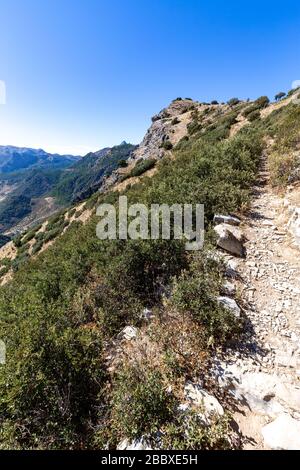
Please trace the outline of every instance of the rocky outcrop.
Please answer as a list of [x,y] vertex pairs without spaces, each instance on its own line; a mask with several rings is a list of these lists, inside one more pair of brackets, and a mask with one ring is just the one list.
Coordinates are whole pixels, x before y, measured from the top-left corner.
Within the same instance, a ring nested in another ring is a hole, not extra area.
[[[152,158],[160,159],[167,153],[163,147],[164,142],[169,140],[174,146],[187,132],[187,124],[190,122],[191,118],[189,111],[197,104],[191,100],[174,100],[170,105],[152,118],[152,124],[141,143],[133,153],[131,160],[145,159]],[[177,132],[178,127],[182,127],[181,132]],[[175,124],[175,118],[177,124]]]
[[240,318],[241,314],[241,310],[239,306],[237,304],[235,300],[229,297],[223,296],[221,296],[217,298],[218,303],[222,305],[225,309],[231,312],[236,318]]
[[221,223],[214,227],[214,230],[217,235],[217,246],[223,249],[233,255],[240,257],[245,257],[245,250],[244,246],[245,238],[241,230],[229,224]]
[[240,219],[237,219],[239,218],[233,216],[215,215],[213,221],[215,224],[219,224],[223,223],[234,226],[239,226],[240,224]]
[[300,450],[300,421],[294,419],[288,415],[281,415],[275,420],[269,424],[263,427],[262,432],[266,446],[274,450]]

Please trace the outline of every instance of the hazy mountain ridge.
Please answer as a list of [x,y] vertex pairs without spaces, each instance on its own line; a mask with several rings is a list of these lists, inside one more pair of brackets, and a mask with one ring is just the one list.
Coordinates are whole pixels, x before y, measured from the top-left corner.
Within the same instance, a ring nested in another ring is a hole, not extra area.
[[52,154],[40,149],[22,148],[11,146],[0,146],[0,172],[5,174],[27,169],[50,168],[64,168],[69,166],[82,158],[78,156],[66,155]]

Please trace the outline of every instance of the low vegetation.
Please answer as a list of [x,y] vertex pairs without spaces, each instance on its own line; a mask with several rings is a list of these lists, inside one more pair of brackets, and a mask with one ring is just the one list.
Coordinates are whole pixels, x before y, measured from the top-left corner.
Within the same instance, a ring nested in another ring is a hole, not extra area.
[[[76,220],[45,252],[28,260],[29,240],[17,239],[18,255],[14,263],[15,274],[13,280],[0,290],[0,337],[5,339],[7,350],[7,365],[0,369],[0,444],[1,448],[42,449],[116,447],[118,439],[147,436],[155,442],[157,431],[162,432],[162,446],[186,449],[228,448],[228,418],[219,419],[209,427],[202,426],[196,414],[181,415],[178,411],[181,386],[204,366],[206,360],[193,362],[194,354],[204,358],[214,344],[224,344],[239,332],[240,322],[216,303],[215,298],[223,281],[224,267],[209,256],[214,242],[210,229],[214,213],[244,210],[249,206],[250,189],[254,181],[263,147],[263,132],[256,124],[247,126],[229,140],[230,127],[236,122],[237,112],[230,111],[191,135],[173,150],[174,159],[139,161],[129,175],[138,177],[157,164],[157,173],[151,178],[144,178],[126,190],[128,203],[141,202],[149,207],[153,203],[205,203],[206,250],[191,256],[185,249],[183,240],[101,241],[94,235],[98,219],[94,214],[85,225]],[[125,357],[112,373],[107,367],[107,357],[122,328],[129,324],[143,328],[141,313],[146,306],[156,312],[155,329],[149,328],[150,353],[132,354],[138,364]],[[63,213],[51,218],[44,234],[37,238],[32,250],[39,252],[42,243],[63,232],[65,221]],[[96,194],[86,203],[93,207],[102,202],[117,204],[118,193]],[[186,433],[184,424],[190,422]]]

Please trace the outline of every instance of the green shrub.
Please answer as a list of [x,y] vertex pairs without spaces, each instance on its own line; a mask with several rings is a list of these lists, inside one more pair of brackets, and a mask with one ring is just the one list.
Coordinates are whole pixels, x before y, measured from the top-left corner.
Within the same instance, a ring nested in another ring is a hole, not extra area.
[[249,113],[247,117],[249,122],[252,122],[260,118],[261,114],[260,115],[260,111],[256,110]]
[[203,425],[203,420],[200,413],[195,410],[189,410],[188,412],[182,413],[178,413],[171,422],[163,426],[162,431],[162,440],[161,445],[163,449],[181,450],[228,450],[233,448],[230,438],[231,429],[230,426],[230,418],[226,415],[213,418],[209,426]]
[[256,105],[258,108],[259,109],[265,108],[270,102],[269,98],[266,96],[262,96],[255,100],[254,105]]
[[126,437],[130,439],[140,438],[144,435],[155,434],[166,421],[170,420],[174,412],[175,400],[172,394],[166,391],[166,385],[163,380],[162,374],[157,370],[142,369],[131,366],[120,372],[114,387],[112,402],[112,414],[113,432],[122,437]]
[[35,227],[34,229],[33,229],[26,233],[24,237],[22,239],[22,244],[26,244],[34,238],[37,230]]
[[21,247],[22,243],[22,235],[20,234],[16,236],[13,240],[15,247],[17,248]]
[[162,144],[162,148],[164,148],[166,150],[171,150],[173,147],[172,142],[171,144],[170,140],[165,140]]
[[7,258],[2,258],[0,261],[0,265],[3,266],[11,266],[11,259],[6,257]]
[[61,228],[57,228],[46,232],[44,239],[45,244],[46,243],[54,239],[61,234]]
[[17,256],[12,262],[12,268],[14,272],[17,272],[21,267],[27,263],[29,259],[29,255],[27,251],[17,255],[19,256]]
[[278,101],[285,97],[286,95],[286,93],[284,92],[280,92],[275,95],[275,100]]
[[221,342],[231,337],[239,331],[240,323],[229,310],[222,307],[216,299],[218,297],[221,286],[222,274],[222,266],[212,259],[204,256],[194,266],[192,271],[184,273],[176,280],[172,299],[175,307],[182,312],[188,312],[197,322],[203,326],[209,340],[213,340]]
[[235,106],[240,103],[240,100],[237,98],[231,98],[227,103],[228,105],[232,107]]
[[171,121],[171,125],[176,125],[181,122],[180,121],[177,117],[176,117]]
[[130,173],[130,177],[136,177],[141,175],[147,171],[153,168],[156,164],[156,160],[154,159],[148,159],[144,160],[140,161],[142,162],[137,162],[135,166]]
[[34,255],[40,251],[43,246],[43,242],[44,243],[42,239],[37,241],[36,242],[33,246],[32,249],[32,255]]
[[8,266],[1,266],[0,269],[0,277],[4,276],[6,274],[10,271],[10,266],[6,265]]
[[118,165],[118,167],[123,168],[127,167],[128,165],[128,164],[127,160],[121,159],[123,160],[119,160]]
[[[5,368],[1,372],[0,388],[1,392],[1,441],[10,439],[12,448],[18,446],[23,449],[63,449],[80,448],[88,438],[89,428],[97,416],[97,406],[105,376],[103,365],[101,339],[96,332],[67,325],[63,317],[60,318],[49,308],[47,313],[38,311],[39,305],[35,303],[36,315],[24,320],[22,324],[24,333],[16,344],[8,342],[9,358]],[[16,365],[19,371],[16,375]]]

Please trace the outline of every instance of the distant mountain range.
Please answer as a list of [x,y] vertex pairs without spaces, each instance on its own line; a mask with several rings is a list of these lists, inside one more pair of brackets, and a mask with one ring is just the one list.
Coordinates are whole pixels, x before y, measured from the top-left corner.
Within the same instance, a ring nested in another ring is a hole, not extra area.
[[52,154],[48,153],[41,149],[21,148],[10,146],[0,146],[0,174],[6,174],[22,170],[48,168],[65,168],[77,162],[82,157],[76,156]]
[[105,177],[109,176],[119,165],[124,165],[136,146],[123,142],[121,144],[111,148],[108,147],[83,157],[67,155],[50,154],[42,150],[5,146],[0,146],[0,236],[0,245],[7,241],[5,234],[11,236],[46,217],[59,209],[72,203],[80,201],[88,197],[100,188]]

